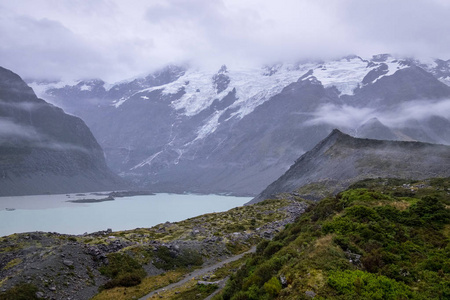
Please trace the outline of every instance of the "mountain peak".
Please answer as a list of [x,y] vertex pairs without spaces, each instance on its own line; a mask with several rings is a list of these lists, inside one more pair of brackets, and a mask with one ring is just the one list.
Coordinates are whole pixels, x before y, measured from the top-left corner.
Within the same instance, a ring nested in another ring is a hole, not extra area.
[[335,130],[334,128],[326,139],[334,137],[350,137],[350,135],[346,134],[339,130],[340,129],[335,128]]
[[24,82],[20,76],[9,70],[4,68],[0,67],[0,100],[6,102],[24,102],[36,99],[37,98],[32,89]]
[[381,54],[373,55],[371,60],[374,62],[386,62],[389,58],[393,58],[392,57],[390,54],[384,53],[385,54]]
[[218,74],[223,74],[228,73],[227,67],[226,65],[222,65],[218,72]]

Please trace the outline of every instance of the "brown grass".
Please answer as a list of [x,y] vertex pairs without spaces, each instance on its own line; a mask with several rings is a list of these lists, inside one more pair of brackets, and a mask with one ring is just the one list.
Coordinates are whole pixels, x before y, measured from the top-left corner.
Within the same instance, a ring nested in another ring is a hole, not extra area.
[[100,293],[93,297],[92,300],[108,300],[112,299],[116,300],[120,300],[137,299],[151,292],[160,288],[168,285],[171,283],[179,281],[187,272],[185,271],[178,270],[174,271],[169,271],[161,275],[152,276],[144,278],[141,284],[137,286],[131,287],[118,287],[108,290],[104,290]]

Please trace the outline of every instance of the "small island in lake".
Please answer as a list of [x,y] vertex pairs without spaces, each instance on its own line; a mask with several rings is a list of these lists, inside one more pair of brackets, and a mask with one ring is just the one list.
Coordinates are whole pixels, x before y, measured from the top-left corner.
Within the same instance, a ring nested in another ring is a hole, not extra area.
[[154,193],[147,191],[116,191],[112,192],[103,194],[95,193],[92,195],[107,195],[107,197],[97,199],[91,198],[72,200],[68,200],[65,202],[78,203],[96,203],[115,200],[115,198],[126,197],[136,196],[147,195],[155,195]]

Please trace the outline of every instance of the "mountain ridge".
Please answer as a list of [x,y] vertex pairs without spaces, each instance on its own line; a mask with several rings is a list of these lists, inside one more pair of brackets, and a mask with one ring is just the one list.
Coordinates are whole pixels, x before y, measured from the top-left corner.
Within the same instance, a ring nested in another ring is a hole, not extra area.
[[36,97],[33,91],[18,75],[7,69],[0,68],[0,122],[2,126],[0,130],[0,196],[17,195],[95,191],[110,189],[118,189],[126,187],[125,182],[107,168],[102,150],[89,129],[80,118],[65,114],[63,110]]
[[356,181],[368,178],[386,177],[416,179],[423,179],[429,177],[450,177],[450,146],[408,141],[391,141],[354,138],[335,129],[312,149],[304,154],[292,165],[288,171],[271,184],[248,204],[255,203],[282,193],[294,193],[299,196],[309,199],[317,200],[325,196],[335,194],[343,190]]

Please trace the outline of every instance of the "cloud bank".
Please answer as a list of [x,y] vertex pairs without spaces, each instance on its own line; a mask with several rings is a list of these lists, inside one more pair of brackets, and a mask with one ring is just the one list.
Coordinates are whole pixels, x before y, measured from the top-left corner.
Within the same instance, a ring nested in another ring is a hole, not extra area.
[[23,124],[19,124],[8,118],[0,117],[0,147],[22,147],[26,145],[30,147],[41,148],[60,151],[76,151],[88,153],[90,152],[86,149],[76,145],[57,141],[45,134],[40,132],[32,126]]
[[372,108],[360,108],[347,105],[326,104],[320,107],[317,111],[312,114],[312,119],[307,122],[307,125],[313,125],[325,123],[340,128],[346,128],[355,129],[362,125],[367,121],[373,118],[377,118],[381,122],[386,125],[393,128],[400,128],[404,126],[409,122],[414,121],[423,121],[431,117],[436,116],[450,120],[450,98],[443,100],[423,100],[409,101],[400,105],[396,108],[387,110]]
[[10,69],[25,77],[52,79],[66,78],[71,79],[99,77],[111,82],[154,70],[170,63],[188,62],[216,69],[224,63],[230,66],[255,65],[274,62],[321,58],[325,59],[350,54],[366,56],[379,53],[390,53],[408,56],[428,56],[450,59],[450,6],[447,0],[378,0],[282,0],[278,1],[254,0],[132,0],[128,1],[112,0],[83,1],[63,0],[16,0],[0,2],[0,34],[2,41],[0,48],[0,65]]

